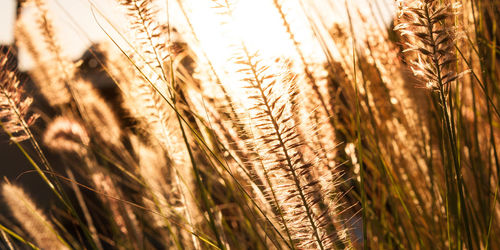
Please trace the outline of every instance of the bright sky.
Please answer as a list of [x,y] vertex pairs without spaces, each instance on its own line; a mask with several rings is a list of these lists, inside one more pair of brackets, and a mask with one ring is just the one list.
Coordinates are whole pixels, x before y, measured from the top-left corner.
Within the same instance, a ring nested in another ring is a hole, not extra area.
[[[116,25],[121,29],[126,28],[126,22],[123,22],[117,12],[116,0],[46,0],[48,4],[49,10],[59,34],[65,34],[58,37],[66,55],[73,59],[78,58],[87,47],[93,42],[97,42],[108,38],[98,25],[92,13],[91,2],[95,4],[96,8],[112,21]],[[13,23],[15,8],[15,0],[0,0],[2,8],[0,10],[0,43],[10,43],[13,38]],[[379,0],[375,1],[367,0],[346,0],[350,5],[355,3],[362,9],[368,9],[371,3],[376,10],[381,9],[382,15],[390,17],[387,3],[391,3],[395,0]],[[337,19],[345,18],[345,1],[340,0],[336,2],[335,7],[330,3],[334,1],[316,0],[315,5],[322,5],[318,9],[335,10],[336,15],[327,14],[327,16]],[[21,59],[20,64],[21,68],[29,68],[31,64],[29,58],[21,52]],[[22,14],[29,19],[32,10],[28,9]],[[109,32],[113,30],[109,25],[104,28]],[[207,0],[196,0],[195,3],[201,1],[210,2]],[[111,32],[112,37],[117,37],[115,33]],[[104,24],[105,20],[100,20],[99,23]],[[255,26],[255,21],[248,28]],[[166,1],[158,1],[163,3]],[[334,20],[328,20],[329,22]]]
[[[58,37],[63,46],[65,54],[73,59],[78,58],[87,47],[93,42],[97,42],[107,38],[105,34],[97,24],[92,14],[91,6],[88,0],[47,0],[50,15],[54,19],[54,23],[59,34],[65,34]],[[0,8],[0,43],[4,44],[12,42],[13,36],[13,25],[15,10],[15,0],[0,0],[2,8]],[[116,10],[116,5],[113,0],[99,0],[93,2],[100,11],[105,13],[109,17],[116,19],[113,10]],[[21,51],[21,68],[29,68],[31,64],[27,57]],[[32,10],[26,9],[23,14],[28,18],[31,16]]]
[[13,29],[12,24],[14,12],[14,8],[15,8],[13,0],[2,0],[2,8],[0,11],[0,43],[4,44],[10,42],[12,39],[12,35]]

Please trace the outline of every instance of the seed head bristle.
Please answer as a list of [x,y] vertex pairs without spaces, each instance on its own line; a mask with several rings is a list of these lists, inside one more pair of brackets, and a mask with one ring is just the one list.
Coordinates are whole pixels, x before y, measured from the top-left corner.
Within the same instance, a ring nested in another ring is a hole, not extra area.
[[456,13],[453,9],[457,6],[450,4],[444,4],[436,0],[413,0],[411,1],[399,1],[399,24],[394,29],[399,31],[402,36],[406,39],[404,52],[410,52],[417,57],[411,60],[412,69],[415,75],[420,77],[426,82],[425,87],[435,90],[438,90],[461,76],[451,69],[453,64],[456,60],[454,45],[455,39],[455,31],[445,23]]
[[306,159],[302,153],[305,143],[299,139],[298,127],[292,115],[297,112],[295,78],[290,76],[289,71],[280,72],[281,67],[273,68],[273,65],[263,64],[259,57],[258,53],[248,53],[244,47],[242,55],[236,58],[236,64],[240,66],[238,72],[242,74],[243,80],[249,85],[245,87],[249,92],[248,98],[252,104],[250,108],[252,125],[255,129],[256,142],[259,154],[266,172],[269,174],[270,183],[276,191],[278,202],[284,217],[282,224],[290,230],[294,244],[301,248],[312,248],[327,249],[338,243],[342,244],[337,232],[333,232],[334,220],[328,206],[324,206],[325,198],[322,193],[320,182],[311,175],[314,167],[313,159]]
[[63,152],[72,153],[83,153],[88,145],[90,140],[86,131],[82,125],[78,122],[74,120],[70,119],[66,117],[58,117],[51,122],[45,132],[44,137],[44,143],[51,149]]
[[6,205],[10,210],[15,219],[21,224],[26,233],[35,240],[37,246],[43,249],[60,249],[62,250],[69,249],[59,238],[51,222],[46,217],[44,213],[38,209],[36,205],[24,191],[19,187],[9,183],[4,183],[2,186],[1,192]]
[[8,56],[4,54],[0,54],[0,121],[2,122],[4,129],[12,135],[11,139],[18,141],[22,141],[28,139],[30,135],[29,126],[35,123],[36,119],[38,118],[38,114],[30,114],[29,109],[33,100],[31,97],[25,97],[23,88],[22,88],[14,70],[9,67],[8,62]]
[[39,31],[43,39],[43,43],[34,40],[32,35],[24,29],[26,24],[20,17],[16,24],[16,38],[19,44],[27,49],[35,63],[35,66],[31,73],[41,92],[51,106],[59,106],[67,104],[71,101],[71,95],[69,90],[67,84],[74,76],[76,69],[74,63],[64,57],[61,47],[58,42],[57,33],[44,0],[29,0],[23,2],[23,5],[33,5],[35,10],[35,21]]
[[101,96],[94,87],[91,82],[79,78],[72,81],[72,88],[74,92],[76,102],[79,103],[79,108],[83,118],[90,127],[91,130],[98,135],[101,140],[111,145],[120,145],[121,136],[122,130],[114,112],[108,104]]

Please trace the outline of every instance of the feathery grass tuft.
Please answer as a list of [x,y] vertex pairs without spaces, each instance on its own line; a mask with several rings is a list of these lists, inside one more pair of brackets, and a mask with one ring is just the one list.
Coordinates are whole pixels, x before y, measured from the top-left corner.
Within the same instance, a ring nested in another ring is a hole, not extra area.
[[12,134],[12,139],[19,142],[27,139],[32,135],[28,128],[34,124],[39,115],[30,113],[29,109],[33,100],[31,97],[26,97],[18,79],[16,75],[16,71],[9,66],[8,56],[2,53],[0,56],[0,121],[4,130],[5,130]]
[[67,244],[55,230],[54,226],[38,208],[35,204],[21,188],[9,183],[4,183],[2,186],[2,197],[5,202],[6,203],[15,219],[21,224],[23,228],[41,249],[70,249]]

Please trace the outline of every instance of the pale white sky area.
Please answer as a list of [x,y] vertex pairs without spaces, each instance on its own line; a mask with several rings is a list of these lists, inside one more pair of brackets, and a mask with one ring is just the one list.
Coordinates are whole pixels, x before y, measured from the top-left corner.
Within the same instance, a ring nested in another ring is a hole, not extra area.
[[[87,47],[93,42],[97,42],[107,38],[106,34],[101,30],[92,14],[91,6],[88,0],[47,0],[49,10],[59,35],[58,38],[60,43],[63,47],[66,55],[73,59],[78,58]],[[15,10],[15,0],[0,0],[0,43],[4,44],[12,42],[13,36],[13,25]],[[124,23],[116,22],[117,17],[115,0],[99,0],[93,2],[99,11],[103,12],[107,17],[111,17],[118,26]],[[21,54],[21,67],[24,68],[31,66],[25,55]],[[23,14],[28,20],[28,23],[32,23],[29,19],[33,11],[27,8]]]
[[[114,23],[119,29],[123,29],[127,27],[122,16],[118,14],[116,0],[46,0],[51,16],[54,20],[58,34],[58,39],[63,48],[66,55],[73,59],[78,58],[87,47],[93,42],[98,42],[105,39],[109,39],[99,26],[92,14],[90,1],[95,5],[97,10],[102,13]],[[305,0],[303,1],[316,6],[316,8],[330,11],[335,10],[335,16],[328,12],[328,22],[338,19],[346,19],[345,5],[347,1],[350,5],[356,5],[362,10],[367,10],[371,8],[386,18],[382,22],[388,22],[390,18],[391,6],[394,0],[338,0],[334,1],[316,0]],[[0,43],[4,44],[12,42],[13,36],[13,23],[15,8],[15,0],[0,0]],[[31,63],[29,59],[21,51],[20,68],[29,68]],[[110,32],[113,37],[118,37],[117,35],[109,25],[105,25],[105,31]],[[33,10],[27,9],[23,12],[23,17],[29,19]],[[371,11],[362,11],[367,15],[371,15]],[[106,24],[104,20],[100,19],[99,23]],[[195,0],[198,1],[210,1],[208,0]],[[165,3],[166,0],[158,2]]]
[[13,35],[13,24],[12,26],[14,12],[15,10],[15,4],[13,0],[1,0],[1,4],[2,8],[0,11],[0,43],[4,44],[5,43],[11,42]]

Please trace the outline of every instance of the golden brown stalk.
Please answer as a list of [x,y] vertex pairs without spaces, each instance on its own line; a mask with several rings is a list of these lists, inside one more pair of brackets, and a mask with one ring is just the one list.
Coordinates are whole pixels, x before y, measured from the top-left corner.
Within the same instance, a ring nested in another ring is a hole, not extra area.
[[438,96],[442,119],[438,121],[445,133],[444,151],[450,161],[444,166],[446,186],[446,206],[447,222],[455,223],[455,232],[458,236],[457,243],[461,244],[462,237],[466,239],[467,247],[471,249],[473,241],[469,221],[469,206],[466,201],[468,199],[463,178],[461,158],[454,117],[455,112],[449,102],[448,94],[452,92],[454,86],[450,86],[454,81],[460,78],[465,72],[458,74],[455,65],[456,59],[454,43],[456,34],[452,26],[447,26],[446,22],[455,14],[456,5],[446,4],[436,0],[416,0],[412,1],[401,1],[399,18],[401,22],[395,27],[407,40],[405,52],[412,52],[416,59],[411,60],[413,73],[426,82],[425,87],[436,92]]
[[35,204],[21,188],[9,183],[4,183],[1,190],[4,201],[9,208],[14,217],[22,226],[25,232],[30,235],[41,249],[69,249],[69,248],[62,238],[58,235],[50,221],[46,217],[43,212],[39,210]]

